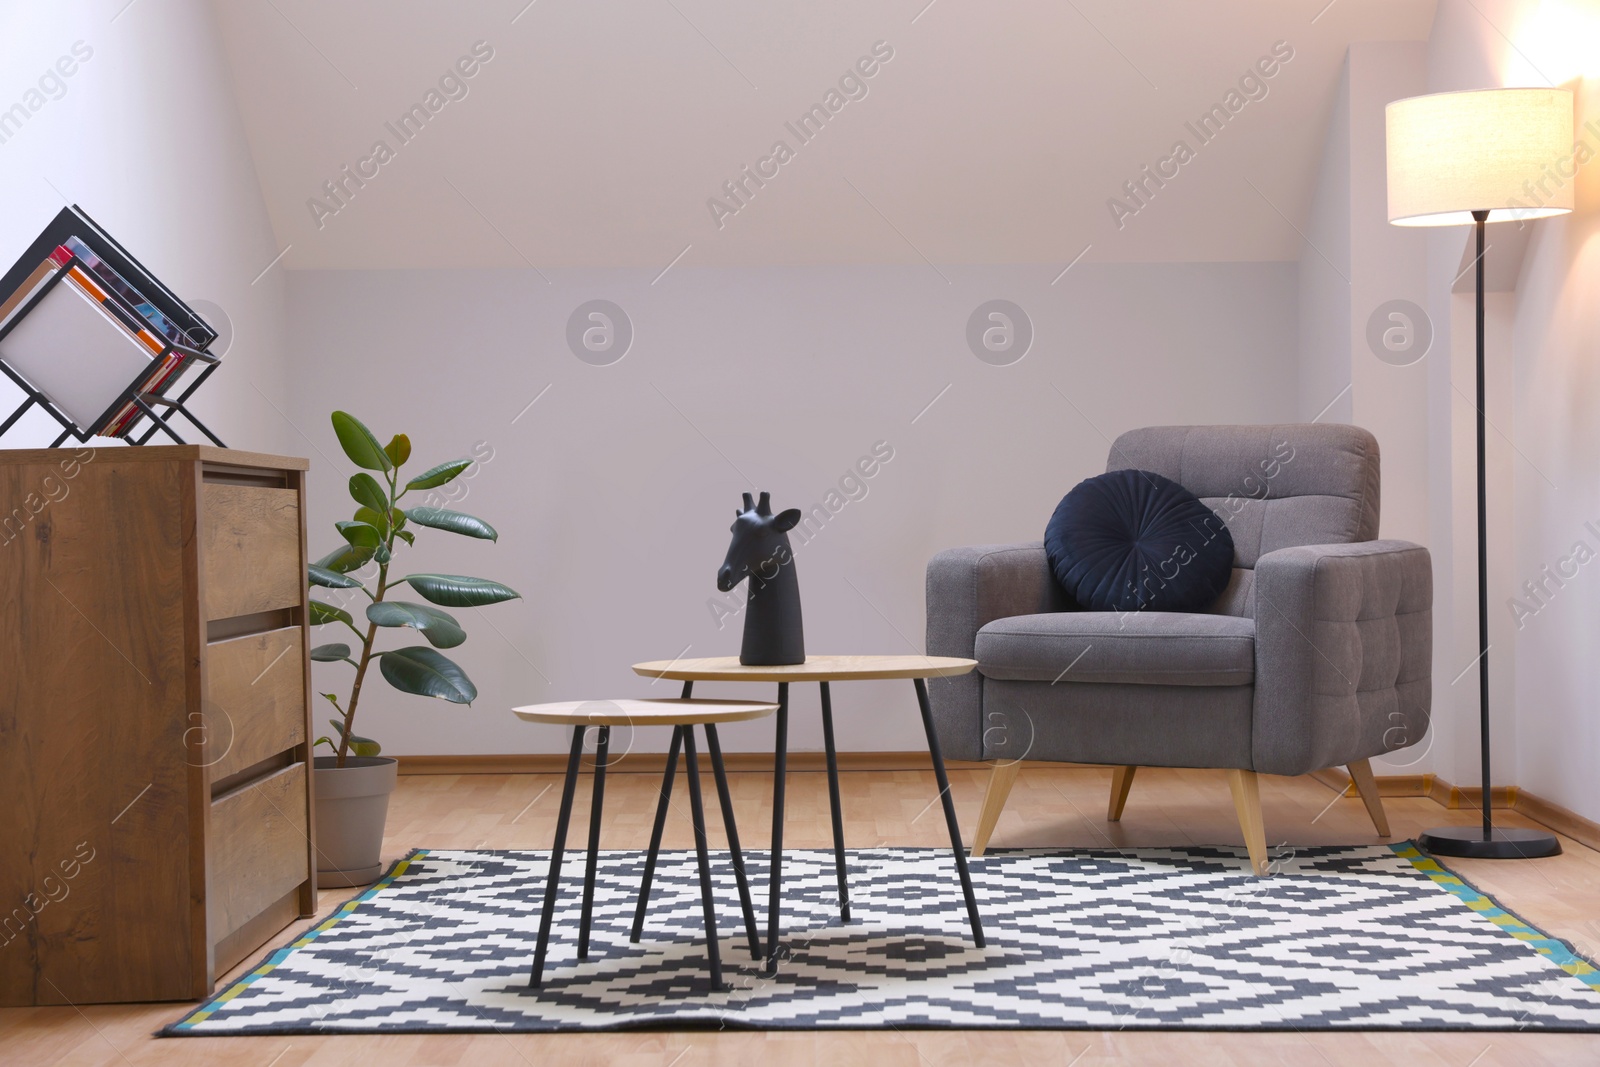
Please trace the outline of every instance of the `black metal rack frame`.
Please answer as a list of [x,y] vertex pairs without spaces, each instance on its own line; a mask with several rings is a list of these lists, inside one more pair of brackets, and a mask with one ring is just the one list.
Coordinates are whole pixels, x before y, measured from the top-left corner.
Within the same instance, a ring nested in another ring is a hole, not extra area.
[[[0,357],[0,370],[25,393],[25,401],[0,423],[0,438],[35,404],[53,417],[64,429],[49,447],[59,447],[70,437],[84,443],[102,434],[129,403],[137,409],[124,427],[113,435],[133,445],[145,445],[159,431],[179,444],[187,443],[169,421],[174,414],[180,414],[219,448],[227,446],[186,407],[186,402],[219,364],[218,358],[203,350],[164,339],[165,347],[151,358],[151,366],[143,370],[90,426],[83,428]],[[0,341],[76,266],[88,267],[73,255],[18,311],[6,328],[0,331]],[[124,306],[119,293],[106,289],[110,301],[103,305],[134,331],[151,328],[134,311]],[[199,373],[175,399],[164,395],[196,364],[202,365]],[[149,391],[144,387],[173,354],[179,358],[171,373]],[[141,436],[134,436],[142,419],[151,423]],[[167,409],[165,418],[157,408]]]

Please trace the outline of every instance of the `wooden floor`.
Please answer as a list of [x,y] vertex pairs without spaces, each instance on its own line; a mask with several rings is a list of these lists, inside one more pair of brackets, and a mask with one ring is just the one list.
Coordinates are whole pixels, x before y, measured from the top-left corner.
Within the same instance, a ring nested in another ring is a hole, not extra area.
[[[1600,1038],[1577,1035],[1432,1033],[938,1032],[671,1033],[539,1035],[268,1037],[154,1040],[150,1033],[183,1014],[185,1004],[0,1010],[0,1064],[224,1064],[235,1067],[365,1064],[485,1067],[564,1064],[700,1067],[705,1064],[930,1067],[976,1063],[1226,1065],[1485,1067],[1600,1063]],[[1022,772],[992,842],[995,847],[1218,844],[1241,841],[1222,772],[1140,770],[1121,824],[1104,822],[1110,770],[1030,767]],[[544,848],[551,842],[560,789],[555,775],[402,776],[389,818],[386,859],[412,848]],[[1600,854],[1567,840],[1563,857],[1510,863],[1458,861],[1455,868],[1510,909],[1592,955],[1600,945]],[[853,847],[941,844],[945,831],[930,772],[856,772],[843,775],[847,842]],[[1377,840],[1359,799],[1341,797],[1309,778],[1263,778],[1262,793],[1270,844],[1368,843]],[[642,774],[613,774],[608,782],[603,848],[642,848],[647,844],[658,778]],[[786,845],[824,847],[831,843],[825,776],[810,772],[790,774]],[[770,775],[742,772],[731,777],[745,845],[763,847],[770,827]],[[1391,798],[1385,802],[1397,839],[1445,822],[1472,823],[1471,811],[1447,811],[1426,798]],[[981,771],[953,771],[952,785],[965,830],[975,822],[984,780]],[[665,843],[674,848],[693,847],[685,802],[680,802]],[[582,843],[586,793],[580,792],[572,833]],[[342,889],[321,894],[322,914],[352,894]],[[1505,824],[1532,825],[1511,814]]]

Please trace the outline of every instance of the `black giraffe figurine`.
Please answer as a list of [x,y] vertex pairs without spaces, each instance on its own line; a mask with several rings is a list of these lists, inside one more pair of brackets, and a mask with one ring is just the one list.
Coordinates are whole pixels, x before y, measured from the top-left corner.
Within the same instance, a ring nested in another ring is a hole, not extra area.
[[753,503],[750,493],[743,494],[743,509],[737,510],[727,557],[718,572],[717,584],[720,591],[729,592],[748,575],[750,579],[740,661],[744,665],[768,666],[798,664],[805,662],[800,595],[788,532],[800,522],[802,512],[793,508],[774,516],[771,511],[768,492],[761,492],[759,501]]

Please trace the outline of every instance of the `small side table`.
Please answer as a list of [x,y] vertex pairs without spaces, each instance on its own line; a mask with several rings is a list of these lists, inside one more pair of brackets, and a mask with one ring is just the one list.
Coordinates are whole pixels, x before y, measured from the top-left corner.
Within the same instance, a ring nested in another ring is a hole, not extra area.
[[[635,663],[631,669],[643,677],[684,681],[683,697],[688,697],[695,681],[764,682],[777,684],[774,785],[766,973],[776,974],[780,952],[781,893],[789,683],[816,682],[820,684],[821,710],[828,775],[841,920],[850,921],[847,872],[829,682],[853,680],[911,679],[914,685],[974,943],[980,950],[986,944],[950,788],[928,699],[925,679],[960,676],[976,668],[977,660],[919,655],[810,655],[802,664],[771,666],[746,666],[735,656]],[[658,808],[658,826],[664,811]],[[641,915],[646,900],[640,900]]]
[[[532,989],[541,985],[584,739],[588,728],[597,728],[588,848],[577,956],[587,959],[610,732],[612,726],[673,725],[673,764],[680,744],[684,753],[694,827],[712,990],[723,990],[708,854],[707,839],[693,727],[702,725],[711,758],[752,955],[759,959],[760,943],[715,724],[760,718],[776,712],[778,705],[729,700],[655,699],[620,699],[550,703],[514,708],[514,714],[527,721],[573,726],[573,733],[544,898],[537,947],[529,984]],[[665,808],[657,817],[654,834],[659,843]],[[647,894],[653,862],[643,890]],[[632,940],[638,940],[639,930],[636,922]]]

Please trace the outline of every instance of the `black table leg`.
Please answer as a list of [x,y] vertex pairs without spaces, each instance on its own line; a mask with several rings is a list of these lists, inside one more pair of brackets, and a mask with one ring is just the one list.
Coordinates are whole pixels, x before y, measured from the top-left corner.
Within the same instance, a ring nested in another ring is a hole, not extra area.
[[709,754],[711,758],[725,830],[728,837],[732,863],[735,873],[752,959],[761,959],[761,950],[758,929],[753,910],[753,905],[737,831],[735,817],[716,725],[708,722],[704,726]]
[[669,807],[680,745],[686,727],[676,726],[672,735],[654,823],[630,939],[634,944],[640,940],[646,911]]
[[976,947],[984,948],[985,941],[964,848],[961,838],[955,808],[937,736],[924,679],[913,679],[942,802]]
[[782,840],[783,836],[788,707],[788,683],[779,682],[777,707],[776,720],[773,819],[769,881],[769,903],[766,974],[776,975],[778,967],[781,896]]
[[715,918],[713,888],[710,873],[706,827],[692,726],[683,726],[683,745],[686,773],[689,789],[702,899],[712,991],[719,992],[725,988],[722,981],[718,937]]
[[830,685],[826,680],[820,683],[821,709],[830,799],[832,824],[841,921],[848,923],[851,919],[848,892],[848,885],[838,772],[831,705]]
[[553,916],[555,902],[581,756],[585,727],[577,726],[574,730],[552,851],[535,958],[529,982],[530,988],[540,988]]
[[577,955],[579,959],[587,959],[590,938],[594,889],[596,875],[610,730],[610,725],[600,725],[597,730],[596,754],[592,782],[592,798],[588,845]]

